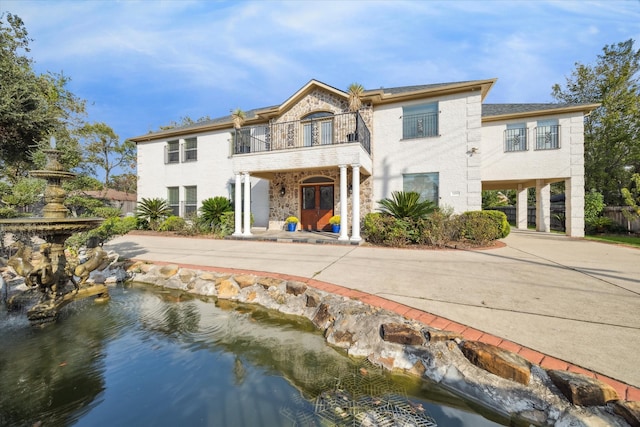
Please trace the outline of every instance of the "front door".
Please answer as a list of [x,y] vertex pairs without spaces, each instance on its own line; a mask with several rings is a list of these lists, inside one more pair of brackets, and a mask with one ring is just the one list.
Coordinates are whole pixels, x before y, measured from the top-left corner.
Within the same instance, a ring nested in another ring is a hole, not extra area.
[[322,231],[320,230],[330,231],[329,219],[333,216],[334,206],[334,187],[332,183],[331,185],[306,185],[301,187],[302,193],[301,229],[308,231]]

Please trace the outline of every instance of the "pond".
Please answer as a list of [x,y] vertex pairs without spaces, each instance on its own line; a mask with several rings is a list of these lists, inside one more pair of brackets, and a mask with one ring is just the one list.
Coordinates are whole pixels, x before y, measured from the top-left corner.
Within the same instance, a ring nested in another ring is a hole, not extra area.
[[505,422],[437,387],[408,376],[392,375],[361,360],[356,360],[327,345],[323,337],[306,319],[291,317],[257,307],[190,297],[182,293],[136,284],[125,284],[112,289],[110,303],[99,305],[89,300],[71,304],[63,310],[57,322],[43,327],[31,327],[23,314],[7,313],[3,307],[0,316],[0,425],[5,426],[239,426],[326,426],[335,425],[498,426]]

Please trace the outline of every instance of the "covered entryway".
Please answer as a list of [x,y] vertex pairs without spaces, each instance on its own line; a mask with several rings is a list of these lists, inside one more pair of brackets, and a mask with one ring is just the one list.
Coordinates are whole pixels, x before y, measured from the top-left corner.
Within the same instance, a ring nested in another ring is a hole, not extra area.
[[329,231],[331,228],[329,222],[330,218],[334,215],[334,180],[324,177],[311,177],[302,182],[301,187],[301,229],[308,231]]

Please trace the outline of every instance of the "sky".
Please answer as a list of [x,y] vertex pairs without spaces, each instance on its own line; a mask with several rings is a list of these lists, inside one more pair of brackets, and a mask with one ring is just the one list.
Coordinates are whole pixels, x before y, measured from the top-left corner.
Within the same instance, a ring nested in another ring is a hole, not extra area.
[[67,89],[87,102],[87,122],[105,122],[123,139],[145,134],[183,118],[220,117],[237,108],[247,110],[281,104],[313,78],[344,91],[354,81],[368,89],[495,78],[499,79],[484,102],[491,103],[554,102],[550,90],[555,83],[563,84],[575,68],[575,63],[594,64],[603,47],[633,38],[640,49],[640,0],[612,1],[454,1],[236,1],[20,0],[0,0],[0,11],[21,16],[32,40],[30,55],[37,73],[62,72],[71,79]]

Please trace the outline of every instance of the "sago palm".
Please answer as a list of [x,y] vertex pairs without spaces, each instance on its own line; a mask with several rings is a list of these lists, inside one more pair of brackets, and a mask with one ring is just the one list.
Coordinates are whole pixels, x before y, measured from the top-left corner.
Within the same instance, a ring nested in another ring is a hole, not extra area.
[[146,199],[148,198],[142,198],[136,209],[136,217],[146,221],[152,230],[157,230],[160,222],[172,214],[172,210],[169,206],[166,200],[158,198]]
[[391,198],[386,198],[378,202],[381,206],[379,209],[382,213],[390,215],[398,219],[408,218],[414,220],[424,218],[436,210],[436,204],[428,200],[420,201],[420,194],[416,192],[394,191]]
[[205,224],[213,228],[220,223],[222,215],[226,212],[233,211],[233,208],[229,199],[218,195],[217,197],[209,198],[203,201],[202,205],[199,209],[200,213],[200,221]]

